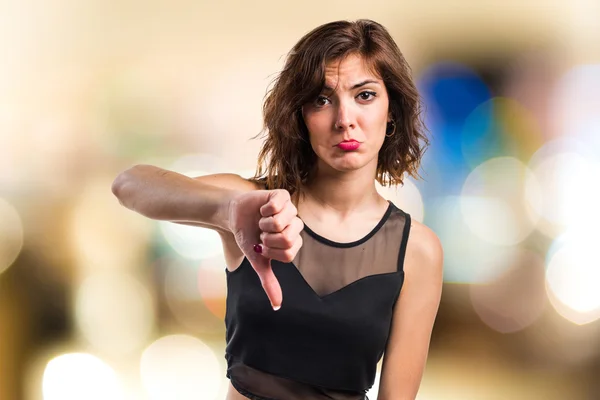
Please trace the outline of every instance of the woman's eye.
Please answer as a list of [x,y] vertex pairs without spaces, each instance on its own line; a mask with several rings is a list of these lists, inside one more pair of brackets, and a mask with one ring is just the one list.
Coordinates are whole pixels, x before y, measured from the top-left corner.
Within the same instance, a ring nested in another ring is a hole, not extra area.
[[376,96],[376,94],[375,92],[367,91],[363,91],[365,92],[361,92],[358,96],[360,99],[366,101],[370,100]]
[[324,96],[318,96],[316,100],[315,101],[315,105],[318,106],[322,106],[326,105],[329,100]]

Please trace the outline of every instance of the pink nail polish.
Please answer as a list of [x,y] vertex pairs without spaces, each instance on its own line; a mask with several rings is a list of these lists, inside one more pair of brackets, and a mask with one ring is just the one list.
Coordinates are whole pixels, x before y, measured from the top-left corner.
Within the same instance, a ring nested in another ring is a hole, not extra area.
[[260,254],[261,252],[262,254],[262,246],[259,244],[255,244],[253,248],[255,252]]

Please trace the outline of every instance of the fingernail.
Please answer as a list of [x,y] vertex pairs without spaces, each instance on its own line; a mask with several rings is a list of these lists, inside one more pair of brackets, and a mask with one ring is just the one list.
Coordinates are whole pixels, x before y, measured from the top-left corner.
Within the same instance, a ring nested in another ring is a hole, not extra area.
[[273,306],[273,310],[276,311],[277,311],[282,307],[280,306]]
[[262,246],[259,244],[255,244],[253,248],[256,253],[262,253]]

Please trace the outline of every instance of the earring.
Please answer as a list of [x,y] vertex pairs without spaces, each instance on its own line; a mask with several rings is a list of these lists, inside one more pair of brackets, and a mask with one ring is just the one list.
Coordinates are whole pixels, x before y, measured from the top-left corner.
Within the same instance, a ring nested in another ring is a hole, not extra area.
[[387,131],[385,135],[387,137],[391,137],[395,134],[396,128],[396,124],[394,120],[391,120],[390,123],[393,127],[393,129],[391,133],[387,133]]

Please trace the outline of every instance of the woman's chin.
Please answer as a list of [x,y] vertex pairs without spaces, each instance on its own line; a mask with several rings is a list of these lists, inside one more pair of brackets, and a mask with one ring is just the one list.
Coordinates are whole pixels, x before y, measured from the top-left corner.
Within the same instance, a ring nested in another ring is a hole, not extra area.
[[363,168],[368,165],[368,161],[364,160],[364,158],[360,157],[345,157],[342,159],[337,159],[328,164],[335,170],[341,172],[349,172],[358,170]]

